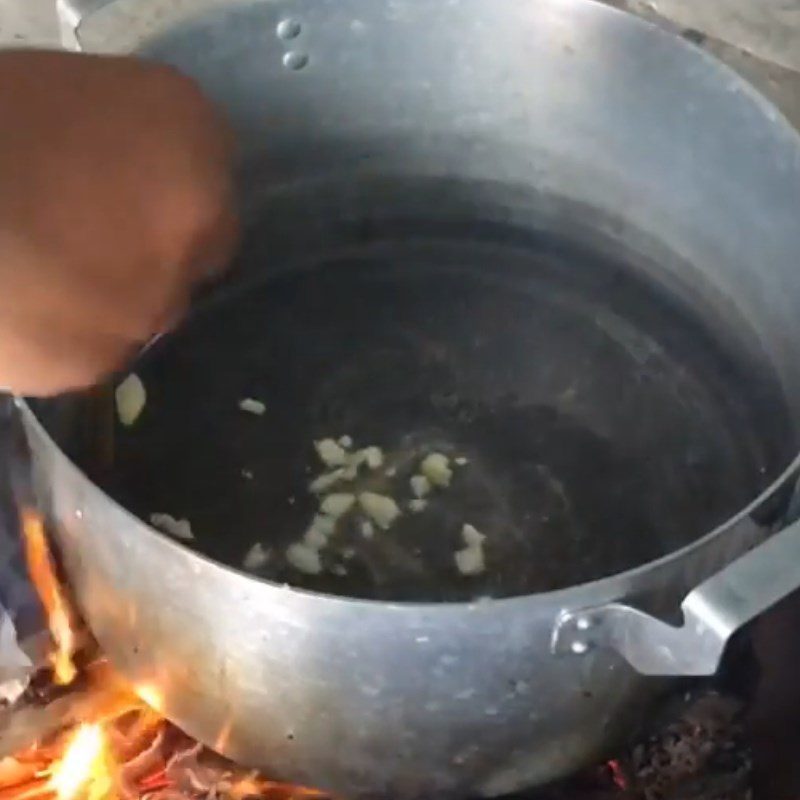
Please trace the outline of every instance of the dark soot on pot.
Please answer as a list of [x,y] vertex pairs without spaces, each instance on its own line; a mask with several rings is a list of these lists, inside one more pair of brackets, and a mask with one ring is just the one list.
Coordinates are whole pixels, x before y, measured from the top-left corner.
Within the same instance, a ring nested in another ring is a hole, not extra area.
[[[758,358],[735,353],[701,316],[649,278],[642,252],[547,227],[525,229],[505,219],[396,215],[376,219],[367,210],[308,230],[296,253],[270,222],[254,227],[230,286],[203,304],[186,326],[153,349],[137,368],[148,390],[148,406],[134,428],[118,430],[114,475],[101,479],[115,496],[145,519],[157,511],[191,520],[199,550],[236,567],[256,540],[273,551],[260,575],[324,591],[380,599],[447,600],[520,594],[563,587],[624,570],[670,552],[712,529],[754,497],[788,461],[793,447],[780,393],[769,375],[755,372]],[[402,508],[411,495],[407,481],[424,453],[438,451],[469,458],[446,490],[434,492],[424,513],[405,512],[392,529],[365,540],[354,520],[345,520],[323,557],[324,574],[305,576],[286,564],[284,549],[302,536],[318,506],[306,487],[321,470],[312,445],[316,438],[351,436],[359,446],[380,445],[397,471],[393,479],[372,479],[367,488],[393,495]],[[465,522],[485,533],[485,573],[465,578],[453,563]],[[242,412],[238,403],[247,396],[266,403],[263,417]]]

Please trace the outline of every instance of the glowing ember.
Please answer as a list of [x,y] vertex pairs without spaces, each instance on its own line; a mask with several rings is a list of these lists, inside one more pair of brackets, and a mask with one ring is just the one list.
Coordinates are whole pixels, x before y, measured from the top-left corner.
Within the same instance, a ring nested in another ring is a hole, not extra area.
[[69,605],[58,581],[52,557],[45,533],[41,516],[32,510],[24,509],[21,513],[22,528],[24,539],[27,564],[30,577],[45,609],[49,627],[57,648],[51,657],[55,681],[60,685],[67,685],[75,679],[77,671],[72,658],[76,647],[73,620]]
[[[72,800],[82,788],[87,788],[87,794],[91,797],[101,797],[105,795],[111,784],[110,777],[104,763],[105,738],[102,728],[99,724],[87,724],[79,727],[65,750],[63,758],[55,765],[49,784],[60,800]],[[104,784],[106,791],[101,791]]]
[[627,780],[620,764],[618,760],[613,759],[607,762],[607,765],[611,773],[614,784],[622,790],[627,789]]

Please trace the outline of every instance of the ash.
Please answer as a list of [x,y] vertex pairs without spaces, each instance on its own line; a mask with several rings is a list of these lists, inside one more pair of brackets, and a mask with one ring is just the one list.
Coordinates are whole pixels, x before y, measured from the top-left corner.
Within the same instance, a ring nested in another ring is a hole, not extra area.
[[698,695],[687,694],[676,703],[677,708],[669,712],[672,718],[632,749],[628,761],[631,780],[642,800],[747,800],[751,799],[752,753],[745,734],[743,703],[736,699],[711,691]]
[[599,767],[585,771],[557,785],[516,795],[512,800],[752,800],[752,756],[744,722],[745,704],[741,701],[713,690],[684,693],[667,701],[651,724],[621,756]]

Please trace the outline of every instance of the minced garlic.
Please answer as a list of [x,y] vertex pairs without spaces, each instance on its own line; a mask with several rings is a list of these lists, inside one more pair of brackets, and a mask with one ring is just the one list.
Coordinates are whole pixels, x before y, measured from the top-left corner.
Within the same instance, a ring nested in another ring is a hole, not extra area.
[[470,524],[464,524],[461,531],[464,542],[467,547],[477,547],[482,546],[484,541],[485,541],[487,537]]
[[190,541],[195,539],[190,522],[186,519],[178,519],[169,514],[163,513],[152,513],[149,519],[152,526],[177,539],[184,541]]
[[285,554],[287,562],[293,567],[299,571],[311,575],[316,575],[322,573],[322,565],[320,555],[318,550],[303,543],[295,543],[288,547]]
[[250,397],[242,399],[239,403],[239,407],[242,411],[259,416],[264,415],[266,411],[266,405],[262,402],[256,399]]
[[321,474],[312,481],[309,485],[309,490],[315,494],[320,494],[325,492],[345,477],[345,470],[341,467],[330,472]]
[[483,550],[481,546],[469,546],[455,552],[454,559],[458,570],[462,575],[469,576],[479,575],[485,571],[485,562]]
[[346,463],[347,454],[345,450],[338,442],[331,438],[315,441],[315,448],[322,463],[329,467],[336,467],[341,466]]
[[355,495],[348,493],[334,493],[326,496],[322,501],[320,505],[320,511],[324,514],[336,519],[342,516],[348,512],[354,504],[356,500]]
[[243,568],[250,571],[255,571],[265,566],[269,559],[271,551],[265,548],[261,542],[256,542],[250,549],[245,556],[242,563]]
[[410,486],[412,492],[416,498],[422,498],[426,496],[430,493],[432,486],[430,480],[424,475],[413,475],[410,479]]
[[439,453],[430,453],[422,462],[420,466],[420,473],[429,480],[431,484],[437,487],[445,488],[449,486],[453,475],[449,459],[446,455]]
[[389,528],[401,513],[397,504],[393,498],[383,495],[371,492],[363,492],[358,497],[358,502],[361,508],[370,519],[381,528],[385,530]]
[[120,422],[123,426],[130,427],[136,422],[145,407],[147,398],[145,387],[138,375],[132,373],[119,384],[115,391],[115,398],[117,414]]

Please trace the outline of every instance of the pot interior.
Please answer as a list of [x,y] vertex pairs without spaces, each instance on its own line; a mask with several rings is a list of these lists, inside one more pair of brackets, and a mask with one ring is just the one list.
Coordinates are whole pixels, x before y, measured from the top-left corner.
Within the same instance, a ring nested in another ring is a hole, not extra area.
[[[230,278],[200,299],[187,323],[152,347],[134,368],[147,387],[148,403],[134,426],[115,428],[113,469],[99,470],[84,442],[73,454],[96,481],[144,520],[158,512],[190,520],[196,540],[190,546],[237,568],[256,541],[262,543],[270,558],[254,572],[274,580],[332,593],[393,600],[452,600],[527,594],[573,585],[625,570],[676,550],[723,522],[769,484],[792,456],[796,444],[779,381],[755,348],[744,348],[741,322],[731,336],[698,306],[653,279],[653,258],[668,259],[679,272],[678,257],[617,221],[609,238],[609,219],[598,211],[518,187],[393,177],[348,176],[346,204],[342,185],[333,180],[251,196],[244,245]],[[286,548],[303,537],[320,505],[308,484],[323,470],[313,442],[350,436],[357,447],[380,446],[384,466],[337,485],[336,492],[375,492],[393,497],[403,513],[389,529],[364,538],[364,515],[351,510],[321,552],[322,574],[307,575],[287,562]],[[432,491],[422,512],[410,511],[410,481],[425,456],[434,452],[465,459],[447,488]],[[467,577],[454,562],[466,522],[485,534],[485,572]],[[239,408],[243,398],[256,398],[267,406],[263,416]]]
[[[740,80],[679,40],[605,6],[575,0],[527,4],[498,0],[488,18],[483,0],[319,3],[296,0],[291,3],[234,3],[145,41],[143,52],[193,75],[227,112],[239,137],[246,232],[238,263],[224,285],[204,294],[183,328],[160,340],[134,368],[147,386],[148,404],[134,427],[115,431],[113,470],[100,470],[85,440],[80,400],[39,409],[58,439],[99,484],[143,518],[159,512],[190,520],[197,549],[236,567],[258,540],[270,554],[259,575],[336,594],[399,600],[448,600],[525,594],[577,584],[647,562],[697,539],[738,511],[781,473],[796,454],[800,382],[800,273],[796,268],[800,174],[797,137]],[[383,449],[385,465],[342,490],[391,495],[403,512],[390,529],[364,538],[359,517],[351,511],[322,555],[322,574],[306,575],[286,563],[285,549],[303,535],[320,504],[307,487],[320,470],[313,442],[342,436]],[[421,513],[411,512],[409,478],[432,451],[467,460]],[[484,533],[485,571],[465,577],[454,563],[465,523]],[[246,396],[266,404],[261,417],[238,408]]]

